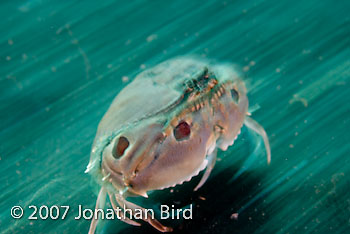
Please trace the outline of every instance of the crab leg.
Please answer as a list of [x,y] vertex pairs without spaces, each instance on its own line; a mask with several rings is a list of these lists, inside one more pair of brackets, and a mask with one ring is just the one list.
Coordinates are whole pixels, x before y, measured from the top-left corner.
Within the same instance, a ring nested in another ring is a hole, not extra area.
[[267,154],[267,163],[270,164],[271,160],[271,153],[270,146],[269,142],[268,137],[263,127],[257,122],[253,119],[247,116],[246,115],[244,123],[246,126],[254,131],[262,137],[264,142]]
[[[106,189],[102,186],[99,192],[96,203],[95,209],[103,209],[105,205],[106,193]],[[98,217],[97,219],[93,218],[90,225],[89,232],[87,233],[92,234],[94,233],[98,222]]]
[[112,193],[108,192],[108,193],[110,200],[112,206],[114,210],[116,215],[120,217],[121,217],[121,221],[122,221],[131,225],[137,226],[141,226],[141,224],[128,218],[123,215],[123,212],[119,212],[119,214],[118,215],[118,211],[122,211],[117,207],[117,202],[115,198]]
[[209,176],[215,164],[217,156],[217,150],[215,149],[207,158],[208,162],[206,170],[197,186],[194,189],[194,191],[196,191],[205,183]]
[[115,197],[119,205],[127,209],[131,209],[133,212],[131,213],[135,213],[137,209],[138,210],[142,210],[143,214],[142,216],[142,220],[149,223],[151,225],[158,230],[162,232],[171,232],[173,228],[162,225],[158,220],[154,219],[148,215],[147,216],[147,211],[143,208],[133,203],[127,201],[125,198],[118,194],[115,194]]

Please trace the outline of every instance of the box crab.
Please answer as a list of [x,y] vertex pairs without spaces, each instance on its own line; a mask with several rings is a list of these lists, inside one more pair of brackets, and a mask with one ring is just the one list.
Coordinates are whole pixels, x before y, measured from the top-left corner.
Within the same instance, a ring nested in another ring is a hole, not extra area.
[[[268,164],[270,160],[270,148],[268,138],[265,131],[258,123],[248,116],[248,100],[245,86],[231,64],[222,64],[193,57],[178,57],[161,63],[141,73],[117,95],[99,125],[92,149],[90,161],[86,169],[96,180],[101,187],[96,204],[96,208],[103,208],[108,196],[112,206],[117,213],[117,207],[127,208],[133,210],[140,209],[146,212],[144,208],[125,200],[130,196],[140,196],[147,197],[147,191],[164,189],[190,180],[202,170],[206,169],[199,183],[193,190],[199,189],[205,182],[213,169],[216,160],[217,148],[225,151],[232,144],[239,134],[244,124],[262,136],[267,153]],[[163,225],[155,219],[148,217],[143,220],[162,232],[170,232],[172,228]],[[94,233],[99,219],[93,219],[91,223],[89,233]],[[133,225],[141,225],[133,219],[122,217],[123,221]]]

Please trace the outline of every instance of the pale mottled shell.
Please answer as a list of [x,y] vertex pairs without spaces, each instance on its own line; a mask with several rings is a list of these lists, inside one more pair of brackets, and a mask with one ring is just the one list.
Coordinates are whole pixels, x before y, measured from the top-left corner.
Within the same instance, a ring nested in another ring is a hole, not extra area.
[[209,61],[193,57],[185,56],[187,57],[178,57],[164,62],[139,74],[136,78],[119,93],[116,97],[101,121],[98,128],[93,147],[89,167],[92,168],[100,161],[101,154],[104,148],[112,138],[118,134],[121,130],[153,115],[168,107],[174,103],[180,98],[184,91],[184,82],[189,79],[198,77],[207,68],[214,73],[219,81],[231,80],[239,77],[232,67],[224,64],[219,65],[215,65]]

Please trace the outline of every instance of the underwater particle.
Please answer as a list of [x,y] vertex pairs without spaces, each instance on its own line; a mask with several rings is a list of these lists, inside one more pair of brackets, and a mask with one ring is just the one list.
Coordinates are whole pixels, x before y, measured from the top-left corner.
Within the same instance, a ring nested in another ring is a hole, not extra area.
[[150,42],[157,39],[159,37],[155,34],[152,34],[150,35],[146,38],[147,43],[148,42]]
[[56,67],[54,66],[52,66],[51,69],[52,72],[56,72]]
[[129,39],[125,42],[125,45],[127,45],[131,44],[132,41]]
[[294,146],[295,145],[291,144],[290,143],[289,148],[294,148]]
[[255,61],[251,61],[250,64],[250,66],[255,66],[256,62]]
[[27,54],[23,53],[25,54],[22,54],[22,58],[23,60],[27,60],[28,57]]
[[107,67],[108,69],[112,68],[113,65],[112,64],[108,64]]
[[303,107],[308,107],[308,101],[304,98],[299,97],[297,94],[294,94],[292,99],[290,101],[289,99],[289,104],[293,104],[295,102],[300,102],[305,106]]
[[238,218],[239,214],[237,213],[233,213],[230,217],[230,219],[238,220]]
[[9,61],[11,60],[11,57],[10,56],[6,56],[6,60]]
[[244,73],[245,72],[249,71],[250,67],[248,66],[244,66],[243,69]]
[[61,27],[56,30],[56,35],[59,35],[62,31],[64,27],[64,26]]
[[140,69],[145,69],[146,67],[146,65],[145,64],[141,64],[140,67]]
[[337,185],[338,182],[339,184],[339,181],[345,177],[345,175],[342,171],[341,173],[337,173],[332,175],[331,180],[332,185],[333,183],[333,187],[329,193],[335,193]]
[[122,82],[124,82],[124,83],[129,81],[129,77],[127,76],[123,76],[122,78]]
[[199,196],[199,199],[205,201],[207,199],[205,197],[201,196]]
[[311,50],[309,49],[304,49],[302,52],[302,54],[310,54],[311,52]]
[[280,68],[276,68],[275,72],[276,70],[276,73],[280,73],[281,71],[281,69]]
[[89,70],[90,72],[91,67],[89,59],[86,53],[82,47],[80,45],[78,39],[74,37],[72,30],[69,28],[71,27],[70,24],[66,24],[65,27],[68,32],[68,34],[71,39],[71,43],[76,46],[79,52],[79,53],[83,59],[85,67],[86,80],[87,79],[89,79],[90,75]]
[[8,43],[9,45],[13,45],[13,40],[12,39],[8,39]]

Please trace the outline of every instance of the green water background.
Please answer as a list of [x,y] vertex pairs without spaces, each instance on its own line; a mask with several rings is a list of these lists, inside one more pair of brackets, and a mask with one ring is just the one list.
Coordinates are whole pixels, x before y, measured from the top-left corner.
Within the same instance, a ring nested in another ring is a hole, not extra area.
[[[350,233],[350,88],[350,1],[249,1],[104,1],[98,5],[95,1],[64,1],[35,0],[31,1],[0,1],[0,159],[0,233],[88,233],[89,221],[74,221],[78,205],[93,208],[97,196],[88,175],[84,174],[97,125],[116,94],[131,81],[137,73],[166,59],[179,55],[192,54],[237,64],[242,69],[249,91],[249,99],[252,106],[259,105],[252,116],[263,125],[268,133],[272,149],[272,163],[267,167],[261,140],[245,128],[233,147],[225,152],[219,152],[220,158],[207,184],[196,193],[191,192],[195,183],[189,183],[171,193],[165,190],[149,201],[175,204],[179,207],[194,204],[194,219],[174,224],[176,232],[197,233]],[[30,213],[28,205],[56,205],[72,206],[66,220],[27,220]],[[106,222],[102,231],[108,233],[147,233],[155,231],[146,225],[135,227],[116,221]],[[25,206],[24,218],[17,220],[10,217],[10,208],[15,205]],[[238,220],[232,219],[231,214],[239,212]]]

